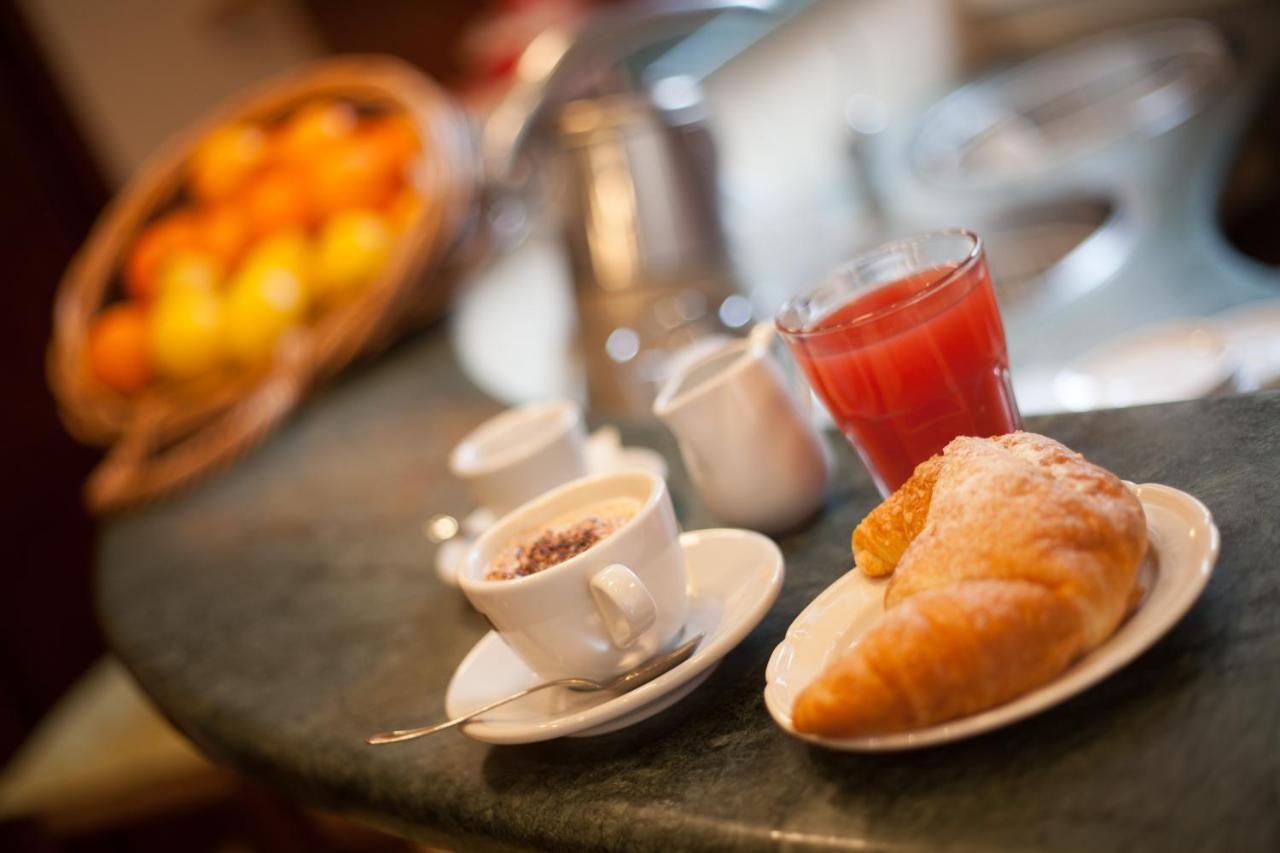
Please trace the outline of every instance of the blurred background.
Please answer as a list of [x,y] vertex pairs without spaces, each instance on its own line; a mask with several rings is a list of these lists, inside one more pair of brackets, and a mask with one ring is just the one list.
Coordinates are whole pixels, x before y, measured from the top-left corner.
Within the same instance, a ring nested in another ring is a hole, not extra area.
[[[105,655],[91,602],[94,527],[80,490],[102,453],[67,434],[45,375],[55,294],[69,262],[113,197],[138,179],[167,141],[246,88],[332,54],[391,54],[441,85],[473,168],[448,256],[413,286],[450,295],[397,329],[448,335],[460,365],[482,390],[505,403],[568,395],[614,417],[641,417],[670,366],[716,336],[741,334],[862,247],[928,228],[963,224],[984,236],[1006,324],[1016,391],[1025,414],[1240,392],[1273,385],[1280,374],[1280,206],[1280,6],[1243,0],[748,0],[741,2],[590,2],[586,0],[380,0],[0,0],[0,169],[3,173],[4,312],[4,526],[13,549],[0,608],[0,756],[10,787],[0,786],[0,846],[62,850],[223,849],[393,849],[399,844],[305,812],[207,765],[153,715]],[[89,720],[121,737],[97,769],[65,731]],[[146,778],[125,783],[120,761]]]

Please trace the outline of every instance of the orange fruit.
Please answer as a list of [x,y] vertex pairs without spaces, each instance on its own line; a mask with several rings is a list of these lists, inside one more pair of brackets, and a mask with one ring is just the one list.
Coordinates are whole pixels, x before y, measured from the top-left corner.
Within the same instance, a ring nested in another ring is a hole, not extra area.
[[232,196],[264,162],[267,153],[266,136],[257,125],[238,123],[222,127],[214,131],[198,144],[190,163],[190,181],[196,196],[206,200],[220,200]]
[[382,156],[396,165],[397,172],[403,172],[405,168],[421,149],[421,144],[417,128],[411,119],[403,113],[395,113],[369,121],[361,133],[381,150]]
[[396,163],[378,144],[363,137],[356,137],[321,152],[305,166],[306,183],[314,214],[320,218],[349,209],[379,207],[386,203],[394,191],[398,176]]
[[135,393],[143,389],[151,379],[152,371],[148,343],[148,324],[146,312],[138,303],[127,301],[107,307],[92,321],[88,331],[86,354],[93,375],[109,386],[124,393]]
[[395,194],[386,209],[387,216],[392,229],[399,234],[408,230],[425,206],[423,199],[416,191],[405,186]]
[[322,149],[351,136],[357,128],[357,115],[350,105],[334,101],[322,101],[309,104],[299,109],[273,134],[271,142],[271,155],[277,162],[296,165],[307,161]]
[[199,245],[199,234],[195,219],[189,211],[180,211],[157,220],[145,227],[130,250],[124,269],[126,290],[136,298],[146,300],[154,296],[156,291],[156,277],[162,265],[169,255],[178,250],[193,248]]
[[250,237],[247,215],[239,204],[229,201],[211,207],[203,211],[196,220],[198,246],[214,258],[225,268],[231,268],[248,244]]
[[313,220],[307,187],[305,183],[294,171],[276,167],[260,175],[247,187],[241,199],[243,213],[250,233],[254,239],[279,231],[305,227]]

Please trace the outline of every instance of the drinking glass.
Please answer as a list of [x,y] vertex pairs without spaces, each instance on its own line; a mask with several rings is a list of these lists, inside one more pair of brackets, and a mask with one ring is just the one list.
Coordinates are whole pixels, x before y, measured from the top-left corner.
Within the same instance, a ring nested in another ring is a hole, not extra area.
[[924,234],[869,250],[841,267],[811,294],[788,301],[776,316],[776,326],[817,393],[866,466],[882,495],[887,496],[909,478],[916,465],[938,452],[956,435],[991,436],[1019,429],[1020,418],[1012,391],[1004,333],[980,237],[960,228]]

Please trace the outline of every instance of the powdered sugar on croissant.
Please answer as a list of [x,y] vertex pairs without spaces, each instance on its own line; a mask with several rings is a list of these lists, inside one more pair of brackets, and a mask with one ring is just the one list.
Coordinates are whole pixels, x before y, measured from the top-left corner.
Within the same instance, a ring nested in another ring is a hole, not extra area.
[[910,480],[865,518],[853,534],[856,563],[867,576],[893,575],[885,594],[886,614],[879,624],[799,695],[792,712],[798,731],[848,737],[906,730],[931,725],[998,705],[1053,679],[1071,662],[1110,636],[1124,617],[1147,544],[1145,519],[1139,502],[1117,477],[1050,438],[1022,431],[993,439],[955,438],[941,454],[921,464]]

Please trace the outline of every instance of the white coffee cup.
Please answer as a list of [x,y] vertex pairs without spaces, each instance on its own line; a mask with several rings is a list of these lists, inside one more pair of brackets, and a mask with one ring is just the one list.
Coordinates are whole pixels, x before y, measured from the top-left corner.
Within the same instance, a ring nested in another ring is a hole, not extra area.
[[449,466],[452,473],[465,483],[479,505],[500,516],[542,493],[586,474],[585,432],[581,410],[573,403],[565,400],[523,405],[506,410],[475,427],[450,453]]
[[[461,588],[474,607],[488,618],[512,650],[540,675],[549,679],[574,676],[602,680],[629,670],[665,649],[684,627],[688,608],[687,580],[678,527],[665,481],[648,472],[631,471],[598,475],[568,483],[514,510],[481,535],[469,552],[459,578]],[[513,542],[570,513],[600,502],[630,498],[639,504],[635,514],[621,528],[578,555],[534,574],[510,579],[485,579],[495,557]]]
[[823,439],[811,423],[805,406],[789,389],[786,375],[769,355],[773,327],[760,324],[749,338],[725,343],[680,369],[661,389],[652,410],[675,433],[685,465],[694,484],[709,509],[726,523],[770,533],[788,530],[812,514],[823,500],[832,460]]

